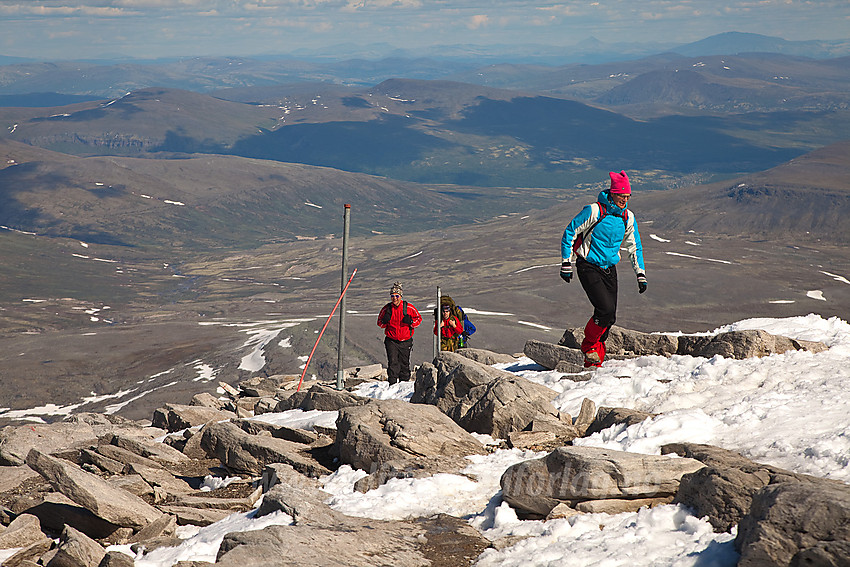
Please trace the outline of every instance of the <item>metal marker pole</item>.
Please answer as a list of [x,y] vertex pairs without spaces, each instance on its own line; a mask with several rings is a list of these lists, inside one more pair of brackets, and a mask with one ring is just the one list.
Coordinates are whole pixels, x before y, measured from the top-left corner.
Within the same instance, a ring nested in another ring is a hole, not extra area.
[[[339,324],[338,370],[336,388],[341,391],[344,387],[344,354],[345,332],[346,308],[346,299],[343,293],[341,304]],[[344,204],[344,224],[343,235],[342,258],[341,287],[341,294],[345,288],[348,278],[347,270],[348,256],[348,242],[350,226],[350,216],[351,204]]]
[[436,312],[435,321],[437,331],[434,336],[433,350],[434,358],[435,360],[440,350],[440,338],[441,330],[439,324],[440,319],[441,315],[441,290],[439,286],[437,286]]

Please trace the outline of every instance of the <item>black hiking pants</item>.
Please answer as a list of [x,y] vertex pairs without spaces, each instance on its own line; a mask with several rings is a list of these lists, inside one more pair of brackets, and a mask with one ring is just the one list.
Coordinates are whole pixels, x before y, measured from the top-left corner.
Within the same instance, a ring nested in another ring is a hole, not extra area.
[[410,367],[410,356],[413,344],[413,338],[403,341],[399,341],[385,336],[385,346],[387,354],[388,363],[387,367],[388,381],[391,385],[399,381],[409,381],[411,376]]
[[596,325],[607,329],[601,339],[602,343],[607,339],[608,331],[616,319],[618,288],[618,281],[616,265],[606,269],[595,265],[579,257],[576,262],[576,269],[579,280],[587,296],[594,308],[593,320]]

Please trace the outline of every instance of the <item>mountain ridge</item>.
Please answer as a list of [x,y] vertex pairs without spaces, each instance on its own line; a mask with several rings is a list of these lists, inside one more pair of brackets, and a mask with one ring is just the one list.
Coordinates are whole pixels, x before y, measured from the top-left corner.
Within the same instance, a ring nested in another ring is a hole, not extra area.
[[[23,95],[33,93],[57,93],[115,98],[129,92],[151,87],[162,87],[206,92],[228,88],[315,81],[333,84],[367,86],[392,78],[448,79],[461,73],[471,77],[490,74],[494,66],[537,67],[626,65],[628,61],[657,58],[672,55],[690,57],[770,52],[814,59],[827,59],[850,56],[850,39],[827,41],[791,41],[752,33],[726,32],[683,45],[671,42],[639,44],[609,43],[590,37],[570,45],[551,47],[538,45],[516,46],[506,50],[503,46],[439,46],[431,50],[367,46],[364,50],[353,46],[329,46],[326,52],[275,55],[204,57],[173,57],[152,61],[124,58],[118,60],[34,61],[17,58],[0,59],[0,95]],[[346,53],[344,57],[332,56],[336,52]]]
[[6,156],[7,166],[0,170],[3,203],[0,224],[46,236],[74,238],[95,243],[150,248],[174,247],[176,242],[187,249],[256,246],[272,240],[291,241],[301,237],[317,238],[333,232],[321,210],[346,202],[357,203],[367,215],[369,229],[354,229],[363,232],[398,232],[404,224],[416,221],[421,228],[471,222],[487,213],[485,208],[472,214],[460,206],[472,188],[427,186],[301,164],[216,155],[161,159],[117,157],[71,157],[44,150],[31,152],[26,145],[0,141],[0,155]]
[[666,196],[652,195],[647,198],[648,202],[659,207],[664,212],[653,217],[653,226],[670,230],[691,228],[703,232],[775,239],[783,232],[786,238],[805,242],[826,241],[835,244],[850,244],[850,224],[844,221],[850,214],[850,185],[846,182],[850,173],[850,140],[819,149],[769,170],[748,175],[734,181],[681,189]]
[[[0,109],[0,120],[13,125],[1,137],[78,155],[121,155],[143,157],[184,157],[191,154],[227,154],[328,167],[418,182],[484,186],[571,187],[591,179],[594,170],[615,159],[631,170],[650,167],[668,177],[700,172],[728,175],[769,168],[811,149],[840,139],[850,121],[850,111],[787,112],[722,115],[671,115],[637,119],[597,105],[566,99],[464,84],[398,79],[368,89],[315,91],[263,90],[260,103],[233,102],[190,91],[147,89],[107,102],[83,103],[55,109]],[[249,91],[234,93],[239,100],[255,99]],[[622,142],[619,148],[608,143],[613,131]]]
[[778,37],[746,32],[732,31],[713,35],[698,41],[675,47],[672,51],[690,56],[717,55],[728,55],[747,52],[779,53],[783,54],[823,59],[846,56],[850,47],[850,43],[847,39],[837,40],[813,40],[791,41]]

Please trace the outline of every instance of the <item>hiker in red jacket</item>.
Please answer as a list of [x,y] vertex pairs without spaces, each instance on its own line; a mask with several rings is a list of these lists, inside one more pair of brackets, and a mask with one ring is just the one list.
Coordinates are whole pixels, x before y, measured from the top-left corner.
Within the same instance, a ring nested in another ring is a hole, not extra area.
[[464,330],[463,323],[452,310],[458,310],[449,296],[443,296],[441,300],[441,307],[439,315],[435,312],[434,334],[438,335],[438,326],[439,324],[440,347],[440,351],[446,351],[455,352],[459,344],[459,339]]
[[394,384],[399,381],[405,381],[410,380],[410,354],[412,349],[414,329],[422,322],[422,317],[415,307],[403,299],[403,290],[400,282],[395,282],[390,291],[391,301],[382,308],[378,316],[377,325],[385,330],[385,338],[384,342],[387,354],[388,362],[387,368],[388,382]]

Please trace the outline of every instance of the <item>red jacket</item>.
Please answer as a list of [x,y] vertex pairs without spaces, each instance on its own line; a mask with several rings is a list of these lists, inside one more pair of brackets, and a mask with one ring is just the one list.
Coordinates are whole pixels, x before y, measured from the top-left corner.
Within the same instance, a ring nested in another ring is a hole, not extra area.
[[394,308],[392,302],[385,305],[381,310],[378,316],[377,325],[385,330],[385,335],[390,338],[399,341],[406,341],[413,337],[414,330],[422,321],[421,315],[411,303],[407,303],[407,313],[410,317],[410,324],[403,324],[402,321],[404,314],[402,313],[404,302],[400,304],[398,308]]
[[[463,331],[463,326],[457,317],[452,315],[446,320],[446,324],[441,329],[441,336],[444,338],[452,338],[461,335]],[[439,322],[435,321],[434,328],[434,334],[437,335],[438,323]],[[455,323],[456,327],[449,325],[452,321]]]

